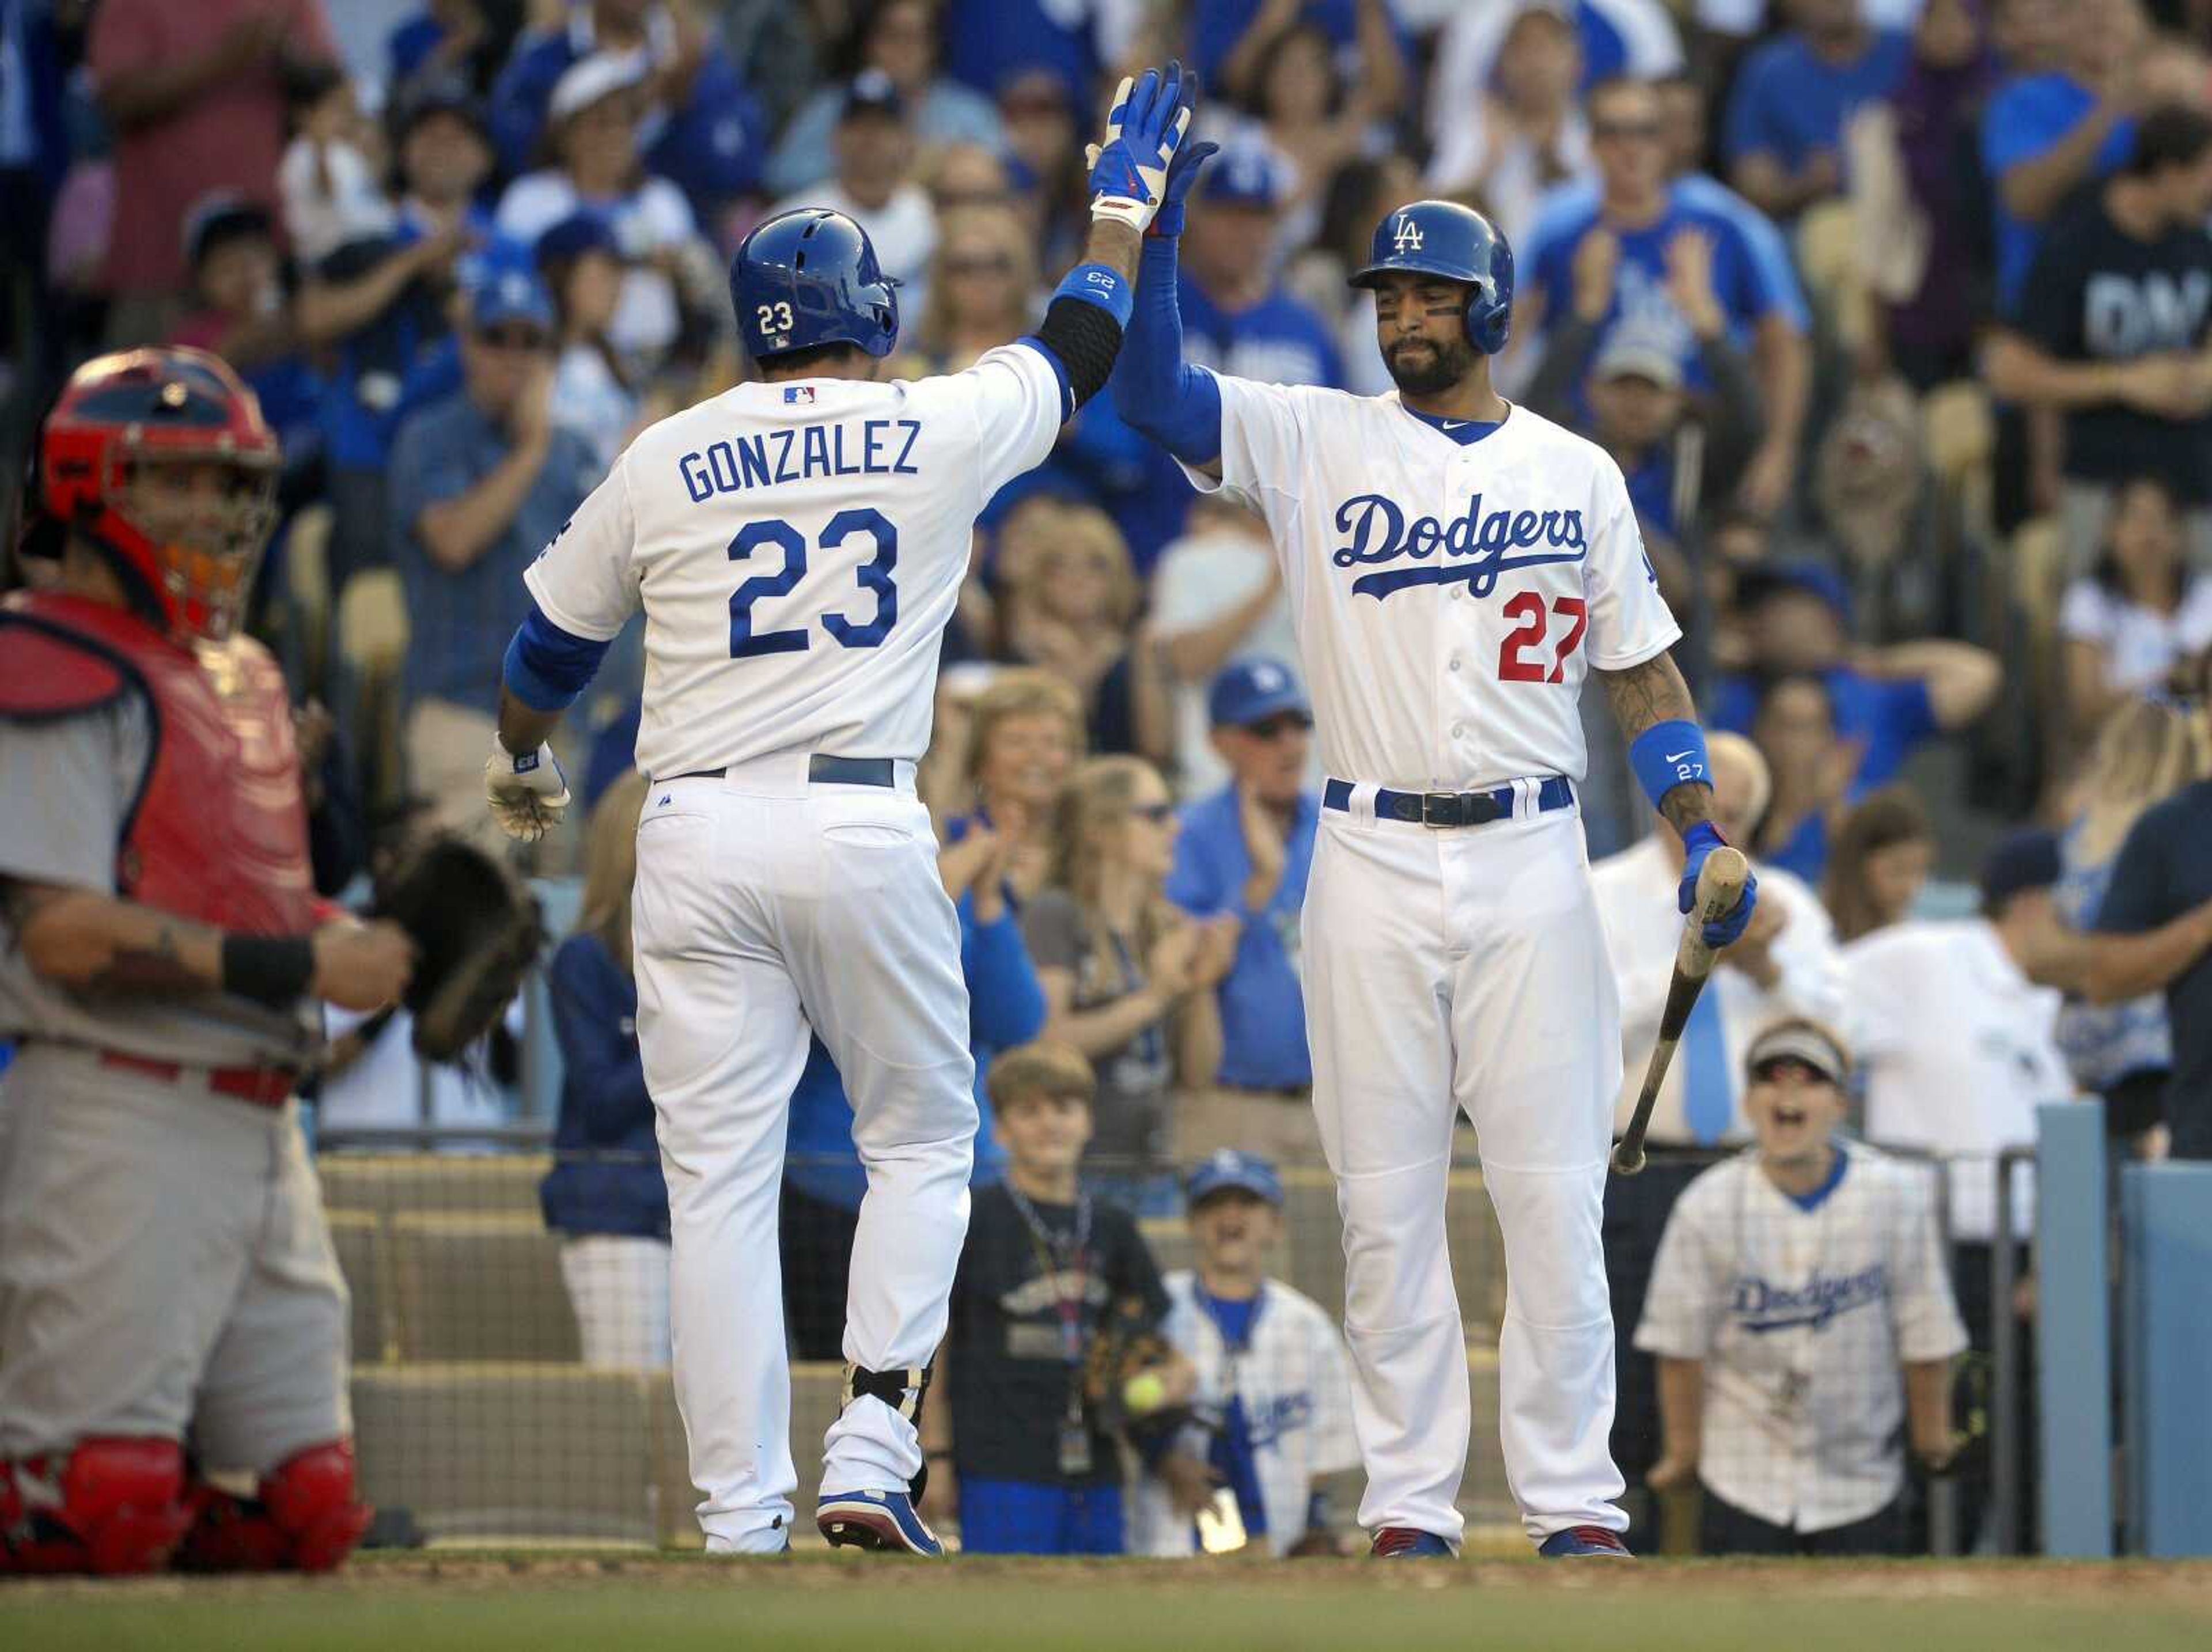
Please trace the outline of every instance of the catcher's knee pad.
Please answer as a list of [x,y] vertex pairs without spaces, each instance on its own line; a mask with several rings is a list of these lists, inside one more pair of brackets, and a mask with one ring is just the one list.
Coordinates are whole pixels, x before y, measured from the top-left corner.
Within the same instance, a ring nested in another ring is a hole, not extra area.
[[66,1455],[0,1463],[0,1572],[93,1572],[104,1575],[144,1573],[163,1570],[190,1522],[180,1499],[184,1484],[183,1451],[176,1442],[150,1437],[114,1437],[82,1440]]
[[203,1484],[195,1486],[188,1499],[193,1523],[176,1558],[180,1569],[213,1571],[324,1571],[339,1566],[367,1532],[374,1511],[355,1500],[355,1459],[349,1441],[337,1441],[301,1450],[261,1479],[255,1499],[241,1499]]

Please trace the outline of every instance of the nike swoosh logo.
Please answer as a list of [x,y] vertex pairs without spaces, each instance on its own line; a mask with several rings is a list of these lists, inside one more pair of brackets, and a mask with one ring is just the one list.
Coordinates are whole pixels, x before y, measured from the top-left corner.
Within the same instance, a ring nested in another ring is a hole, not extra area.
[[1462,428],[1469,422],[1461,421],[1442,420],[1439,427],[1445,431],[1449,431]]
[[1664,761],[1671,763],[1679,762],[1685,758],[1692,753],[1686,750],[1685,751],[1669,754],[1665,754]]

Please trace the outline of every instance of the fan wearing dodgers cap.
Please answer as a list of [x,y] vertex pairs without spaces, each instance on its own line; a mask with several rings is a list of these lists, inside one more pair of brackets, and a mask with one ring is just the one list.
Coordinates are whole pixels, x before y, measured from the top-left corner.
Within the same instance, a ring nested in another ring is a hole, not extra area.
[[587,442],[557,420],[552,392],[554,307],[541,280],[503,251],[477,271],[457,332],[462,388],[422,408],[401,423],[386,471],[393,560],[404,584],[413,630],[404,666],[404,747],[411,790],[430,800],[433,824],[501,843],[474,794],[498,691],[497,653],[530,608],[521,574],[603,474]]
[[1207,172],[1190,213],[1187,264],[1182,273],[1180,300],[1189,360],[1235,375],[1277,384],[1342,385],[1346,380],[1333,328],[1315,309],[1285,289],[1277,278],[1281,209],[1291,191],[1290,162],[1262,141],[1247,138],[1226,146]]
[[[1205,151],[1186,151],[1146,250],[1137,314],[1113,380],[1117,411],[1172,452],[1194,483],[1260,511],[1279,557],[1328,776],[1304,917],[1305,993],[1316,1124],[1338,1185],[1347,1255],[1346,1324],[1368,1490],[1359,1515],[1382,1558],[1455,1556],[1464,1524],[1456,1503],[1472,1418],[1462,1322],[1446,1258],[1445,1210],[1454,1121],[1464,1110],[1478,1128],[1486,1186],[1504,1236],[1512,1302],[1500,1333],[1501,1444],[1525,1532],[1546,1557],[1625,1557],[1621,1475],[1608,1455],[1614,1345],[1600,1230],[1613,1097],[1622,1076],[1615,997],[1576,801],[1587,764],[1580,700],[1593,671],[1602,681],[1643,790],[1687,847],[1674,909],[1690,911],[1702,866],[1718,846],[1703,732],[1669,649],[1681,635],[1658,591],[1618,465],[1594,445],[1498,395],[1490,372],[1511,325],[1513,254],[1487,219],[1453,202],[1416,201],[1384,216],[1355,284],[1376,289],[1378,344],[1397,387],[1382,397],[1263,384],[1186,363],[1176,291],[1177,210]],[[1756,880],[1705,935],[1725,947],[1751,920]]]
[[1261,1146],[1282,1157],[1311,1158],[1317,1148],[1304,1093],[1312,1080],[1299,973],[1300,921],[1320,811],[1320,798],[1304,784],[1313,715],[1293,671],[1279,659],[1250,658],[1233,662],[1215,677],[1208,695],[1212,744],[1230,768],[1231,784],[1184,808],[1166,892],[1174,903],[1201,920],[1229,914],[1240,920],[1237,953],[1218,988],[1224,1043],[1218,1081],[1223,1091],[1186,1097],[1177,1123],[1179,1146],[1188,1155],[1219,1145]]
[[1195,1424],[1183,1432],[1160,1473],[1139,1479],[1130,1507],[1131,1552],[1163,1556],[1188,1555],[1200,1545],[1193,1515],[1204,1485],[1188,1468],[1202,1462],[1211,1485],[1233,1500],[1243,1538],[1276,1554],[1337,1552],[1322,1478],[1358,1466],[1359,1454],[1352,1433],[1350,1381],[1343,1342],[1329,1315],[1317,1303],[1266,1273],[1269,1248],[1281,1237],[1284,1195],[1279,1175],[1267,1157],[1224,1147],[1203,1158],[1187,1177],[1188,1222],[1196,1245],[1196,1267],[1170,1272],[1163,1280],[1170,1305],[1160,1333],[1196,1370]]
[[1660,1491],[1697,1480],[1705,1490],[1702,1547],[1706,1553],[1832,1554],[1902,1552],[1905,1442],[1925,1467],[1941,1470],[1951,1461],[1950,1361],[1966,1349],[1929,1180],[1921,1169],[1835,1135],[1846,1113],[1850,1059],[1840,1038],[1816,1020],[1787,1017],[1765,1029],[1745,1053],[1744,1101],[1756,1145],[1700,1175],[1675,1205],[1660,1245],[1636,1345],[1658,1357],[1664,1450],[1649,1480]]

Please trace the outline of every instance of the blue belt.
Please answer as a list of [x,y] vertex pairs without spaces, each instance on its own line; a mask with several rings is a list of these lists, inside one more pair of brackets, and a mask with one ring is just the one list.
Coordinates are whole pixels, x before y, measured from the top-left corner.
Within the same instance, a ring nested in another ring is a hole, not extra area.
[[[1422,824],[1436,829],[1477,826],[1512,817],[1516,790],[1510,785],[1492,791],[1468,793],[1408,793],[1377,788],[1374,803],[1375,817]],[[1541,780],[1537,792],[1537,811],[1547,812],[1568,807],[1576,800],[1571,782],[1565,777],[1554,775]],[[1332,778],[1326,782],[1322,804],[1328,809],[1348,812],[1352,810],[1352,783]]]
[[[892,759],[865,759],[814,754],[809,758],[809,779],[811,783],[892,787],[895,784],[895,766]],[[669,777],[677,780],[693,778],[723,778],[727,771],[723,767]]]

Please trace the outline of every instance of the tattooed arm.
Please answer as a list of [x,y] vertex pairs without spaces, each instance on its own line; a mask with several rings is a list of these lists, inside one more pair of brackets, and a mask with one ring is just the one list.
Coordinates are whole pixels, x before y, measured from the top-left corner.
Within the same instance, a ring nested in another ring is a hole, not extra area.
[[402,992],[412,970],[413,948],[404,931],[387,920],[365,923],[348,915],[322,923],[309,934],[294,937],[240,937],[136,902],[81,888],[0,878],[0,917],[33,971],[58,987],[94,996],[118,999],[173,998],[224,991],[280,1005],[303,993],[349,1009],[368,1011],[381,1007]]
[[[1659,724],[1675,720],[1695,722],[1697,714],[1687,686],[1668,653],[1663,652],[1642,664],[1619,671],[1600,671],[1612,708],[1627,741],[1632,745],[1640,736]],[[1711,819],[1712,788],[1708,781],[1697,780],[1675,785],[1658,800],[1658,810],[1680,835],[1686,836],[1693,823]]]
[[218,990],[222,982],[222,932],[211,926],[88,890],[9,879],[4,884],[5,920],[32,970],[58,986],[101,996],[168,996]]

